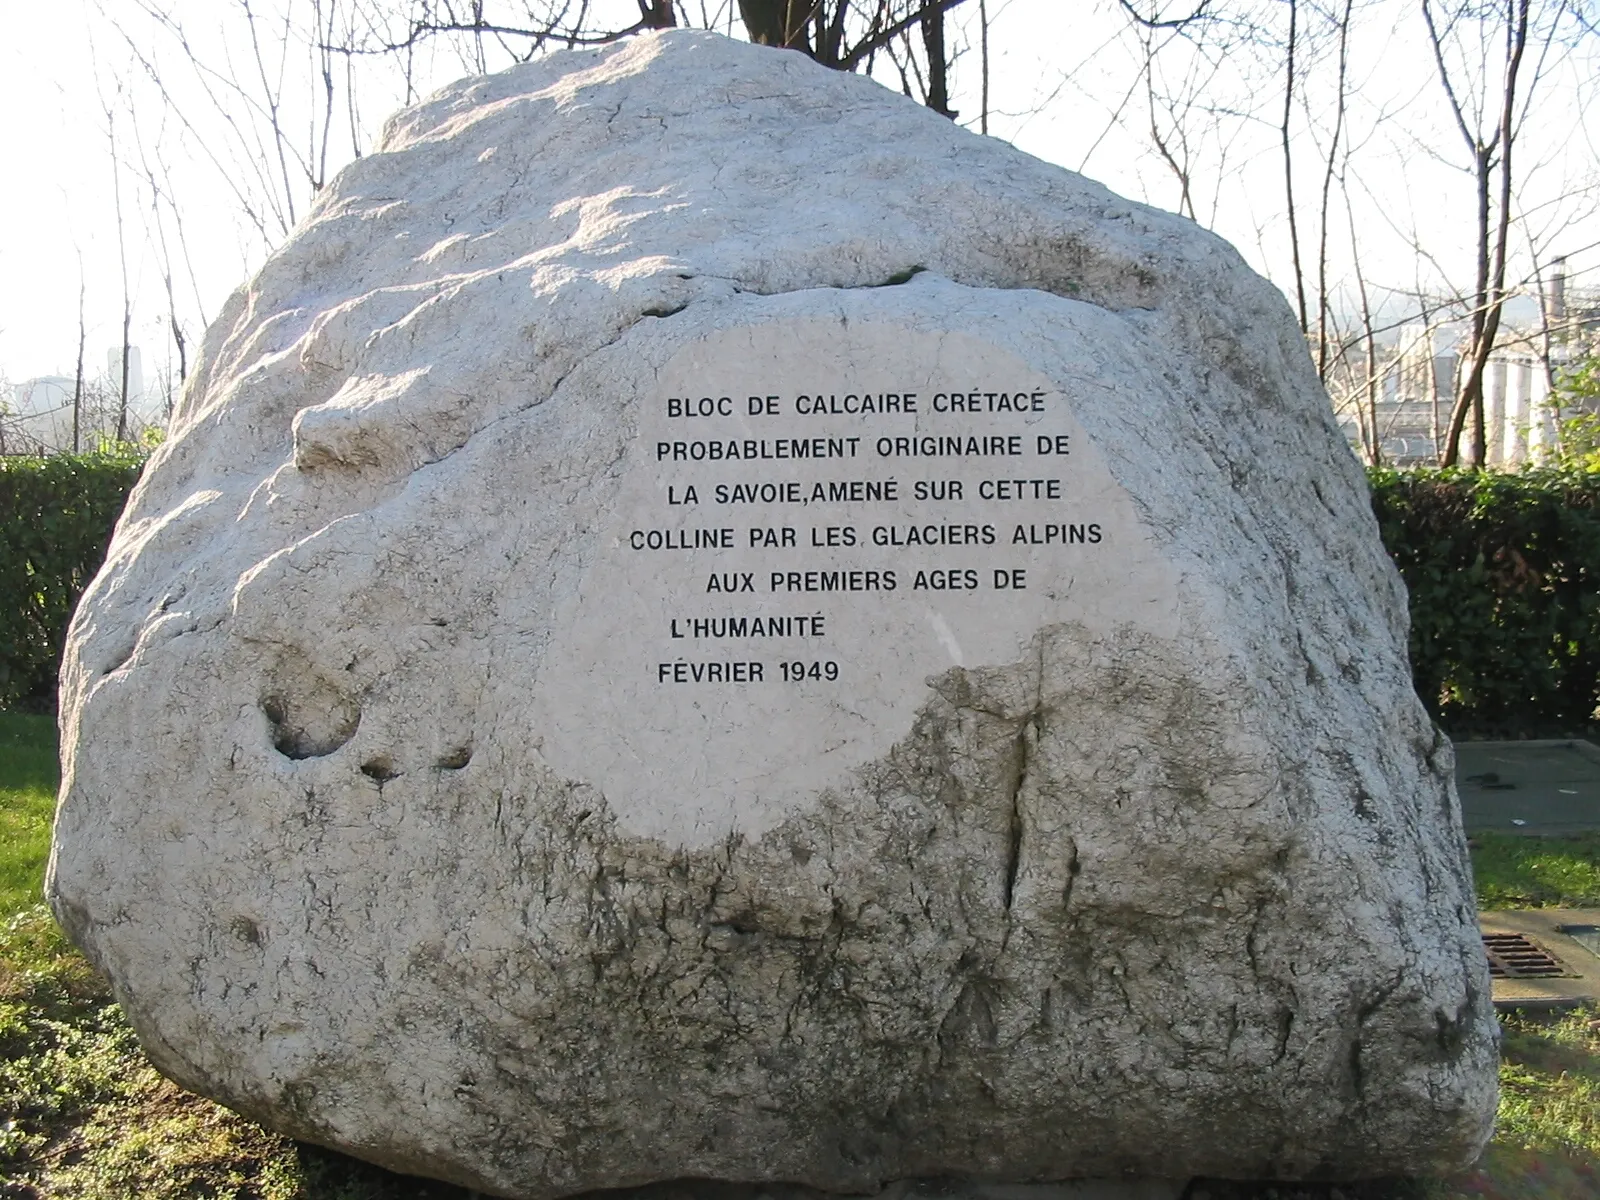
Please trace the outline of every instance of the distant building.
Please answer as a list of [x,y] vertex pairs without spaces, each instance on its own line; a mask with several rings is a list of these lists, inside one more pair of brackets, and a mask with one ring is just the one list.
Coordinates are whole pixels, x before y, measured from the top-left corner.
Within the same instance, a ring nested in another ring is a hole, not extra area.
[[[144,385],[142,369],[142,355],[138,346],[129,346],[128,353],[127,397],[130,409],[138,409],[144,397]],[[122,363],[122,347],[116,346],[107,350],[107,379],[111,387],[120,394]]]
[[[1380,408],[1379,427],[1387,457],[1399,462],[1437,460],[1466,365],[1459,351],[1466,332],[1458,324],[1426,330],[1414,326],[1403,330],[1397,353],[1384,379],[1385,402]],[[1514,341],[1493,351],[1486,365],[1483,378],[1486,463],[1497,466],[1517,466],[1540,457],[1555,443],[1556,415],[1549,405],[1551,387],[1545,360],[1511,330]],[[1473,433],[1470,421],[1463,437],[1469,442]]]
[[43,376],[28,380],[14,386],[13,391],[15,399],[14,410],[18,415],[43,413],[63,406],[70,408],[75,387],[75,379],[63,376]]
[[72,448],[73,399],[76,386],[75,379],[59,376],[44,376],[23,381],[12,388],[13,400],[0,423],[0,454],[31,454],[48,453]]
[[[44,376],[23,381],[10,389],[10,395],[0,395],[0,454],[50,454],[74,450],[75,417],[78,449],[92,449],[103,440],[116,437],[121,414],[122,352],[119,345],[107,351],[107,374],[84,381],[80,392],[77,380],[63,376]],[[135,438],[145,429],[166,419],[161,397],[146,397],[140,349],[130,346],[128,357],[126,433]]]
[[[1556,411],[1551,402],[1553,376],[1594,349],[1600,330],[1600,295],[1569,288],[1563,264],[1558,263],[1545,295],[1546,327],[1503,321],[1495,349],[1486,364],[1483,381],[1486,465],[1511,468],[1542,460],[1556,449],[1559,422],[1572,413]],[[1384,461],[1402,466],[1437,463],[1466,365],[1461,355],[1470,335],[1465,321],[1426,325],[1418,323],[1402,327],[1392,343],[1379,349],[1378,382],[1371,404]],[[1359,452],[1361,440],[1356,404],[1369,404],[1365,388],[1357,386],[1358,393],[1341,404],[1340,423]],[[1461,442],[1462,458],[1469,459],[1473,430],[1470,417]]]

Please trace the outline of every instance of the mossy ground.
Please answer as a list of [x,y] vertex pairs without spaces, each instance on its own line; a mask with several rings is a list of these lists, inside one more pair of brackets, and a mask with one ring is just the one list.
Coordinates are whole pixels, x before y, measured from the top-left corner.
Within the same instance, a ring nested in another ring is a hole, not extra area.
[[[64,938],[39,899],[56,781],[54,724],[49,717],[0,713],[0,1200],[465,1200],[471,1193],[441,1184],[397,1176],[325,1150],[292,1142],[171,1084],[150,1067],[105,985]],[[1476,1168],[1455,1178],[1315,1187],[1197,1181],[1190,1200],[1329,1200],[1591,1200],[1600,1195],[1600,1013],[1584,1012],[1553,1023],[1507,1018],[1501,1072],[1502,1098],[1497,1136]],[[1600,837],[1551,839],[1475,838],[1474,859],[1483,906],[1600,905]]]

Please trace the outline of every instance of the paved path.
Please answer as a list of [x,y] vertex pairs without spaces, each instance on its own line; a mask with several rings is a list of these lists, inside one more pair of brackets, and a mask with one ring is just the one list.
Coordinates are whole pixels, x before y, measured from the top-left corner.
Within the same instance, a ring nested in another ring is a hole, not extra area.
[[1457,780],[1466,830],[1532,834],[1563,834],[1600,829],[1600,748],[1586,741],[1533,740],[1510,742],[1456,742]]

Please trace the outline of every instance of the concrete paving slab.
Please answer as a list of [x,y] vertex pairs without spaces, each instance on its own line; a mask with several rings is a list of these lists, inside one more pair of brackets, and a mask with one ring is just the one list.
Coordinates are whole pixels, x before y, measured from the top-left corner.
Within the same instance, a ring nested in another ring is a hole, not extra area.
[[1457,784],[1467,831],[1548,835],[1600,830],[1600,748],[1588,741],[1552,740],[1461,742],[1455,744]]
[[[1495,978],[1492,983],[1492,996],[1496,1009],[1564,1009],[1600,1003],[1600,909],[1504,910],[1480,913],[1480,927],[1487,939],[1499,935],[1519,936],[1523,943],[1544,954],[1560,968],[1561,974],[1523,978]],[[1490,959],[1510,957],[1502,949]]]

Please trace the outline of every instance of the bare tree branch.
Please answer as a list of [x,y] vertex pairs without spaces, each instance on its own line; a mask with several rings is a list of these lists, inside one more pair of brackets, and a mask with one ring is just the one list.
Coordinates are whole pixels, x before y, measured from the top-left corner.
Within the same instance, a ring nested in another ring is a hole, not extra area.
[[1210,14],[1211,0],[1198,0],[1193,9],[1184,16],[1173,18],[1162,18],[1153,6],[1149,17],[1142,13],[1135,7],[1131,0],[1118,0],[1119,5],[1128,16],[1138,24],[1149,29],[1181,29],[1205,19]]

